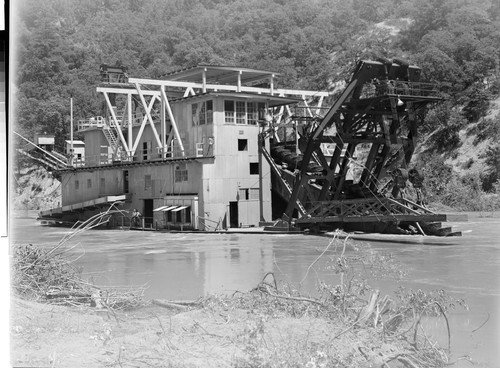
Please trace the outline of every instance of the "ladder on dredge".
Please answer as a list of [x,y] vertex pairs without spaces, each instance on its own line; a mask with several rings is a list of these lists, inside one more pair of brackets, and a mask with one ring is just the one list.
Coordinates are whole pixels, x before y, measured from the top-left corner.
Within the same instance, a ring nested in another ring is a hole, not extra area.
[[[359,61],[349,83],[324,117],[301,127],[303,132],[295,131],[300,137],[297,144],[278,143],[272,146],[270,154],[263,148],[263,157],[270,163],[273,176],[273,189],[281,194],[288,204],[282,216],[284,222],[299,228],[358,230],[368,232],[397,233],[414,233],[443,236],[462,235],[448,227],[442,227],[441,222],[468,220],[465,215],[435,213],[427,208],[419,201],[412,201],[404,196],[407,179],[416,187],[421,184],[418,172],[410,167],[410,161],[414,152],[418,132],[417,128],[426,106],[441,100],[434,85],[420,82],[421,68],[399,60],[380,59],[379,61]],[[326,143],[335,146],[332,154],[326,154],[320,147]],[[361,173],[355,178],[349,176],[354,164],[361,169]],[[361,147],[365,152],[361,155],[355,154]],[[262,139],[271,132],[266,131],[262,133]]]

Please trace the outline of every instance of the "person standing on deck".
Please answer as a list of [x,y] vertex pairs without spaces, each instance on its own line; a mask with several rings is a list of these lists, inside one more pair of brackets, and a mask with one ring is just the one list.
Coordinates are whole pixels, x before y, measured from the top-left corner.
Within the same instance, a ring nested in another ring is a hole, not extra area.
[[137,209],[134,209],[132,214],[131,219],[130,226],[133,227],[139,227],[140,225],[140,219],[142,215],[141,214]]

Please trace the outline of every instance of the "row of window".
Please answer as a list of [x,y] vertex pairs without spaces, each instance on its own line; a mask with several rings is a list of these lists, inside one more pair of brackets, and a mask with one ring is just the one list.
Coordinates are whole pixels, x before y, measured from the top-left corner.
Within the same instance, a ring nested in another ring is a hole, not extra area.
[[259,198],[259,188],[239,188],[238,192],[238,196],[239,200],[258,200]]
[[[174,174],[174,178],[175,182],[179,182],[188,181],[188,171],[186,165],[187,164],[180,164],[176,166]],[[151,175],[145,175],[145,182],[144,180],[145,186],[144,190],[149,190],[152,186],[152,179]]]
[[[174,177],[175,182],[181,182],[188,181],[188,172],[186,164],[179,164],[175,166]],[[152,185],[152,179],[151,175],[145,175],[145,179],[144,181],[145,185],[144,189],[147,190],[151,189]]]
[[253,125],[257,125],[260,120],[264,120],[265,112],[265,103],[225,100],[224,103],[224,109],[225,123],[228,124]]
[[[224,115],[226,124],[257,125],[260,120],[264,120],[266,107],[265,103],[259,102],[238,101],[230,100],[224,100]],[[191,110],[192,122],[194,126],[209,124],[213,124],[213,101],[211,100],[191,104]]]

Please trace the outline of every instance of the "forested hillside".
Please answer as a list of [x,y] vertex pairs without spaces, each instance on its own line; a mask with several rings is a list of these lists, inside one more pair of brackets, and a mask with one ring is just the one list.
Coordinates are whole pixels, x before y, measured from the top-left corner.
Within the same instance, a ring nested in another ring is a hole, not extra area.
[[500,192],[500,120],[498,98],[500,92],[500,3],[496,0],[154,0],[21,0],[12,22],[16,45],[14,75],[17,81],[12,97],[16,104],[15,127],[28,137],[35,131],[55,134],[59,146],[69,135],[69,98],[74,97],[76,119],[101,113],[103,102],[95,93],[101,63],[126,65],[133,77],[160,77],[167,72],[204,63],[242,66],[281,72],[280,86],[309,89],[331,89],[334,83],[347,77],[355,62],[360,58],[393,57],[403,58],[422,67],[425,80],[439,84],[445,101],[429,110],[422,129],[420,152],[414,163],[426,173],[430,199],[460,208],[479,209],[494,202],[486,193]]

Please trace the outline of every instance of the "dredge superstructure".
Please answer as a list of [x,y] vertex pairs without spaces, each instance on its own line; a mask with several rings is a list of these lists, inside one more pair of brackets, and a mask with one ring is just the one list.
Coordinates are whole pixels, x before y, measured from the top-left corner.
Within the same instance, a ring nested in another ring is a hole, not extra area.
[[[419,82],[421,69],[398,60],[362,61],[358,63],[351,79],[329,109],[322,106],[330,93],[278,88],[274,85],[277,73],[246,68],[203,65],[171,73],[160,79],[129,78],[124,67],[101,65],[102,82],[96,89],[103,97],[107,110],[104,115],[79,121],[75,128],[85,142],[85,153],[79,157],[70,157],[68,166],[57,170],[63,184],[61,207],[42,212],[42,218],[56,218],[72,221],[85,219],[114,202],[120,202],[124,210],[138,209],[143,215],[143,225],[159,228],[218,230],[225,228],[268,225],[270,230],[297,228],[318,230],[337,228],[375,232],[457,235],[448,227],[441,227],[441,221],[464,221],[464,216],[435,213],[426,208],[421,194],[422,180],[420,174],[409,166],[415,148],[419,124],[427,105],[441,100],[433,85]],[[411,201],[404,193],[409,181],[419,195]],[[111,220],[116,224],[128,222],[125,216]]]

